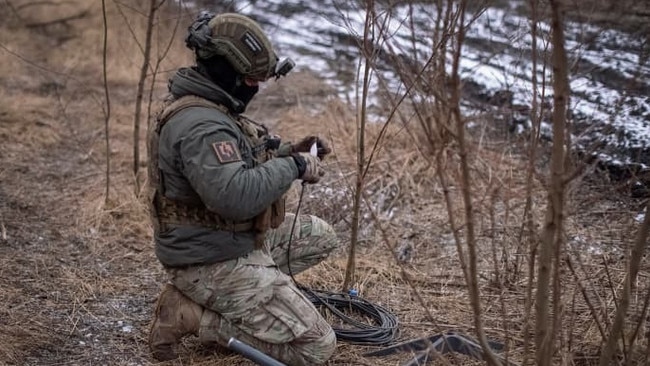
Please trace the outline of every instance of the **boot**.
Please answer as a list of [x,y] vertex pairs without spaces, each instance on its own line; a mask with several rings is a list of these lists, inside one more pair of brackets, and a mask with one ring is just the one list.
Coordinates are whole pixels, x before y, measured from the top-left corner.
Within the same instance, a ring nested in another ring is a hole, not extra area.
[[174,349],[184,335],[198,335],[201,317],[203,313],[202,306],[194,302],[185,296],[171,284],[166,284],[158,299],[154,316],[149,335],[149,343],[150,349],[154,358],[160,361],[165,361],[174,359],[178,357]]

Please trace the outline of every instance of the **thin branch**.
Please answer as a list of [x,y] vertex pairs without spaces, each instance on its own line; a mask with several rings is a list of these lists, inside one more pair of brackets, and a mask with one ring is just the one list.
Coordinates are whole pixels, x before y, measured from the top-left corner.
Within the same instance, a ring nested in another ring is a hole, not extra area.
[[[126,26],[133,39],[140,50],[140,52],[144,55],[146,52],[144,48],[139,41],[137,36],[135,33],[135,31],[129,22],[128,18],[124,12],[122,8],[122,6],[126,6],[121,3],[121,2],[114,0],[114,2],[116,5],[117,9],[119,13],[123,19]],[[132,8],[130,7],[126,7],[130,9]]]
[[[475,222],[471,186],[472,178],[470,172],[468,158],[468,148],[465,136],[465,126],[460,107],[460,60],[467,26],[464,22],[467,3],[467,0],[462,0],[459,5],[456,47],[453,57],[451,78],[452,82],[451,99],[451,108],[456,124],[457,139],[459,151],[462,182],[460,186],[464,205],[466,230],[465,231],[469,257],[469,270],[466,274],[466,281],[468,285],[471,304],[474,314],[474,323],[483,352],[488,365],[502,365],[489,345],[484,329],[480,299],[480,291],[478,286],[477,249]],[[451,2],[448,6],[452,6]]]
[[610,333],[603,348],[599,362],[600,366],[608,366],[618,347],[618,340],[623,333],[624,327],[624,322],[628,311],[633,284],[636,280],[640,268],[640,264],[643,257],[643,253],[647,243],[648,235],[650,231],[650,201],[646,204],[645,216],[643,222],[637,233],[635,243],[630,254],[629,262],[624,284],[623,293],[620,298],[618,307]]
[[150,0],[150,4],[146,30],[144,54],[137,87],[135,113],[134,118],[133,145],[133,173],[135,184],[135,192],[138,193],[140,191],[139,186],[138,175],[140,163],[140,154],[139,150],[140,146],[140,134],[141,116],[143,97],[147,71],[150,65],[150,58],[153,28],[153,23],[156,11],[156,0]]
[[[147,113],[147,121],[151,121],[152,116],[153,94],[157,76],[161,66],[162,62],[166,57],[170,50],[178,30],[180,23],[182,8],[182,2],[178,2],[178,12],[179,16],[175,18],[174,26],[172,30],[172,34],[169,38],[167,43],[163,50],[163,52],[159,54],[151,76],[152,77],[149,91]],[[166,0],[162,0],[159,6],[163,6],[162,5]]]
[[[66,4],[77,4],[73,1],[30,1],[30,2],[23,4],[18,5],[14,8],[19,11],[28,8],[28,7],[45,5],[56,6],[60,6]],[[7,4],[8,3],[10,2],[7,0]]]
[[67,83],[67,80],[71,80],[75,82],[81,86],[81,87],[76,90],[80,91],[84,91],[100,108],[103,108],[102,102],[98,98],[93,91],[87,88],[88,83],[77,78],[74,75],[44,67],[9,49],[7,46],[0,42],[0,48],[11,55],[17,58],[26,64],[38,70],[54,75],[63,76],[63,83]]
[[[536,360],[538,366],[547,366],[551,364],[553,355],[555,336],[558,330],[560,315],[560,303],[561,291],[559,274],[560,260],[562,249],[562,235],[565,217],[565,173],[566,153],[565,149],[566,133],[566,113],[569,94],[568,73],[568,66],[563,27],[563,13],[561,0],[550,0],[552,16],[551,26],[552,30],[552,60],[553,70],[554,106],[552,121],[553,125],[553,146],[551,154],[550,182],[547,194],[547,208],[544,227],[542,231],[536,299]],[[553,317],[549,322],[549,310],[550,284],[551,280],[553,285]]]
[[83,18],[90,14],[90,10],[84,10],[76,14],[61,18],[42,22],[36,22],[28,23],[24,25],[27,28],[35,28],[44,27],[60,23],[64,23],[69,21]]
[[367,102],[370,84],[371,69],[370,64],[372,55],[367,48],[369,43],[375,42],[371,36],[374,20],[374,0],[368,0],[367,5],[364,29],[363,43],[360,49],[362,53],[364,63],[363,70],[361,105],[357,107],[357,175],[353,207],[352,226],[350,244],[348,254],[348,258],[343,286],[343,291],[347,291],[350,287],[355,279],[355,272],[356,248],[358,240],[360,212],[360,205],[361,195],[364,185],[365,145],[365,134],[367,118]]
[[584,300],[588,307],[593,318],[602,337],[605,338],[605,329],[601,323],[600,319],[598,318],[598,314],[595,307],[589,297],[585,288],[582,283],[582,279],[578,275],[575,270],[572,262],[570,258],[566,257],[565,261],[570,271],[574,277],[577,285],[582,295]]
[[22,22],[23,20],[18,11],[17,7],[14,6],[9,0],[5,0],[5,2],[7,6],[17,19]]
[[146,14],[142,11],[136,7],[125,3],[121,1],[113,0],[115,4],[119,7],[124,7],[130,10],[134,13],[139,15],[143,17],[147,17],[147,14]]
[[[528,153],[528,165],[526,175],[526,197],[522,224],[519,234],[517,251],[519,253],[524,241],[524,232],[528,240],[529,245],[528,256],[528,268],[524,307],[524,323],[522,329],[524,341],[523,350],[524,358],[522,364],[527,366],[530,355],[530,323],[533,301],[533,283],[536,266],[537,249],[539,241],[535,234],[535,225],[532,212],[533,202],[533,181],[536,171],[536,162],[542,113],[539,109],[539,97],[537,71],[539,58],[537,46],[538,26],[538,0],[530,0],[531,16],[531,25],[532,71],[531,75],[533,94],[530,116],[532,123],[532,129],[530,137],[530,145]],[[515,262],[514,275],[518,276],[520,256],[516,257]],[[546,83],[543,77],[542,82],[542,94],[541,99],[543,100]],[[542,75],[545,75],[546,62],[544,62]]]
[[[400,276],[408,285],[411,289],[420,306],[421,306],[430,322],[440,328],[433,315],[429,309],[417,288],[414,281],[404,268],[404,266],[400,261],[397,254],[396,246],[389,240],[388,235],[375,211],[370,204],[370,200],[365,192],[362,192],[362,198],[367,208],[381,235],[382,242],[384,243],[394,260],[398,265],[400,269]],[[432,348],[432,352],[439,362],[440,361],[446,365],[450,365],[448,361],[443,357],[440,356],[439,352]]]
[[[632,357],[637,338],[644,323],[643,321],[639,321],[636,326],[633,332],[628,341],[629,345],[629,352],[628,350],[630,356],[627,361],[626,365],[630,365]],[[646,319],[646,318],[650,304],[650,290],[647,290],[641,314],[640,313],[639,319]]]
[[110,94],[108,85],[107,70],[108,42],[108,29],[106,7],[105,0],[102,0],[103,33],[103,48],[102,61],[103,83],[105,95],[106,107],[104,111],[105,123],[105,133],[106,155],[106,175],[105,198],[105,204],[109,204],[110,194],[110,146],[109,125],[111,114]]

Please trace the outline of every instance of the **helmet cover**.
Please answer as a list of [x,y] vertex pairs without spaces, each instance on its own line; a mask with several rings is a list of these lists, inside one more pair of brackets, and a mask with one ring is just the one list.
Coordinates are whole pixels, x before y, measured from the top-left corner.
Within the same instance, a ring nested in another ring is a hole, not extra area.
[[267,79],[274,74],[277,61],[277,57],[268,38],[258,24],[251,19],[243,15],[232,13],[226,13],[213,16],[203,13],[189,29],[190,33],[186,41],[189,48],[194,49],[198,58],[206,59],[216,55],[223,56],[233,67],[239,73],[245,76],[262,81]]

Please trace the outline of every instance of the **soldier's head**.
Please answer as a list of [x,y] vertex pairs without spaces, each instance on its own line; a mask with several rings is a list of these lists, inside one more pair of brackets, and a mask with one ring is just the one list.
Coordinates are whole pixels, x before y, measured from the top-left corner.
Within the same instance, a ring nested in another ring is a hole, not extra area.
[[205,11],[200,13],[195,21],[189,28],[186,45],[195,52],[196,60],[199,70],[232,96],[241,101],[246,105],[258,91],[260,83],[272,77],[280,77],[289,72],[293,66],[293,61],[285,60],[279,63],[270,41],[256,22],[243,15],[232,13],[225,13],[217,15]]

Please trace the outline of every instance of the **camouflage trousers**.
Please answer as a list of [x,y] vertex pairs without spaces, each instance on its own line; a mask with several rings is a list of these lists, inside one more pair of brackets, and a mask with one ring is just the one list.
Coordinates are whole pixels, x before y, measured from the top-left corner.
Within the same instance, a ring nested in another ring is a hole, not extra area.
[[289,213],[281,226],[268,232],[264,249],[254,251],[243,257],[215,264],[168,270],[172,282],[183,294],[204,307],[198,339],[203,343],[216,342],[225,346],[230,338],[234,337],[289,365],[310,365],[323,363],[331,357],[336,347],[336,337],[330,326],[321,316],[313,305],[294,284],[288,274],[288,263],[290,263],[292,273],[296,274],[325,259],[338,244],[336,236],[330,225],[315,216],[301,215],[296,222],[288,260],[287,256],[290,232],[295,216]]

